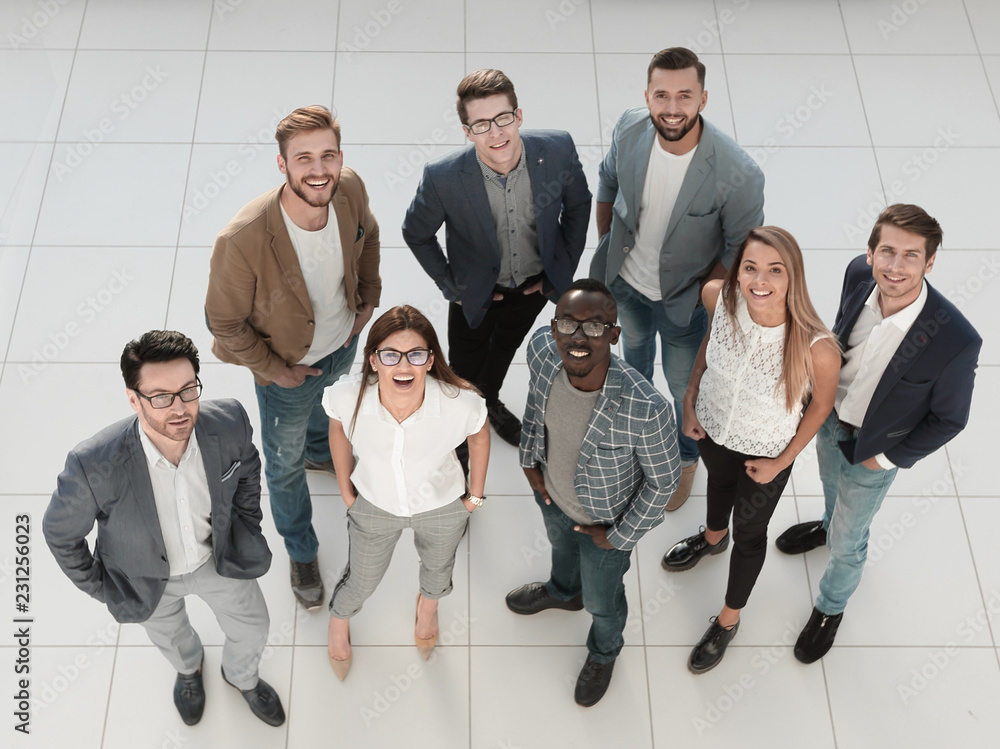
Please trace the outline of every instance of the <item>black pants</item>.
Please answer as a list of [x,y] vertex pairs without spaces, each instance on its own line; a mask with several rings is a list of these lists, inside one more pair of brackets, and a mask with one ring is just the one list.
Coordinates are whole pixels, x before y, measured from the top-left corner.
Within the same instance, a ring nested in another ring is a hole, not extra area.
[[461,305],[452,302],[449,307],[448,337],[450,365],[455,372],[479,388],[488,404],[494,404],[499,398],[499,391],[511,363],[521,343],[534,326],[535,320],[547,301],[541,293],[524,294],[512,291],[499,300],[492,301],[478,327],[471,328],[465,318]]
[[707,436],[698,442],[699,451],[708,471],[707,496],[707,528],[714,531],[727,530],[732,516],[733,530],[733,547],[730,558],[730,568],[725,603],[730,608],[741,609],[745,606],[763,565],[766,553],[767,527],[791,473],[791,466],[779,473],[769,484],[758,484],[747,474],[744,461],[757,457],[739,453],[717,444]]

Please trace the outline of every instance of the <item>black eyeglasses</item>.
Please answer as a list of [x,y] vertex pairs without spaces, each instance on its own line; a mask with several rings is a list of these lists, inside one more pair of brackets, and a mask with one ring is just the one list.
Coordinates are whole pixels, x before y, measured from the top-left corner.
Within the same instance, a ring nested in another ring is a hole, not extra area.
[[203,386],[199,379],[196,377],[196,385],[185,389],[176,393],[166,393],[149,396],[142,393],[136,389],[132,389],[135,393],[149,401],[153,409],[162,409],[170,407],[173,403],[176,397],[180,397],[181,401],[186,403],[194,401],[200,398]]
[[404,352],[400,352],[394,349],[379,349],[374,352],[381,363],[386,366],[393,366],[398,365],[404,355],[411,365],[416,366],[420,366],[424,365],[428,362],[431,353],[429,349],[423,348],[417,348]]
[[516,117],[515,111],[502,113],[491,119],[477,121],[466,127],[473,134],[479,135],[487,133],[491,128],[492,124],[496,124],[498,128],[502,128],[513,123]]
[[569,336],[574,335],[579,328],[582,328],[584,333],[588,337],[595,338],[600,337],[609,329],[616,326],[612,323],[605,323],[594,321],[579,321],[571,318],[563,317],[557,317],[552,319],[555,328],[558,333]]

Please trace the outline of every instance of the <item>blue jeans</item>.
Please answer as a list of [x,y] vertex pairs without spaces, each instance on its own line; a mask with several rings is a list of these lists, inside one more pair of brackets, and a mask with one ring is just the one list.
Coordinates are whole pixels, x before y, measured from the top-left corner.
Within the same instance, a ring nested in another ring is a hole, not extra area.
[[548,537],[552,547],[552,572],[546,587],[549,594],[558,600],[569,600],[582,592],[583,604],[593,620],[587,641],[587,647],[593,660],[599,663],[607,663],[615,660],[624,645],[623,633],[628,612],[623,578],[630,566],[631,551],[602,549],[594,544],[590,536],[573,530],[577,523],[562,512],[555,503],[547,505],[536,491],[535,499],[541,509]]
[[652,381],[656,349],[656,334],[660,336],[663,371],[673,400],[678,431],[678,444],[681,461],[690,462],[698,459],[699,452],[695,441],[682,434],[682,403],[699,348],[707,330],[707,312],[701,305],[695,309],[688,326],[678,326],[669,319],[661,301],[653,301],[634,289],[619,275],[609,286],[617,303],[619,320],[622,328],[622,341],[625,360],[648,380]]
[[827,531],[827,542],[831,552],[831,559],[819,585],[820,592],[815,607],[824,614],[835,615],[844,611],[849,598],[859,585],[866,560],[870,526],[885,497],[898,469],[872,470],[860,464],[851,465],[838,446],[839,441],[850,439],[851,435],[839,425],[836,413],[832,412],[817,435],[817,452],[820,474],[825,497],[824,527]]
[[347,348],[340,348],[311,366],[323,371],[320,375],[306,377],[302,384],[295,388],[283,388],[273,382],[267,386],[255,385],[261,420],[261,439],[265,463],[265,472],[274,522],[291,559],[300,563],[308,563],[317,557],[318,540],[311,523],[312,507],[304,467],[305,457],[317,462],[331,461],[329,441],[329,419],[321,405],[323,391],[351,369],[359,339],[356,334]]

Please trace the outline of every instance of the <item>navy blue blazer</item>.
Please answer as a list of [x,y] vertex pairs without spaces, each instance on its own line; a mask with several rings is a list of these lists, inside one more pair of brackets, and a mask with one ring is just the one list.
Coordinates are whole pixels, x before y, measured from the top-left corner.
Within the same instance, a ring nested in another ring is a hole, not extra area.
[[[857,437],[840,443],[841,450],[853,465],[883,453],[897,466],[908,468],[949,441],[963,429],[968,421],[977,363],[982,341],[975,329],[954,305],[928,283],[928,296],[924,307],[895,353],[876,388]],[[845,350],[851,332],[875,284],[866,254],[853,259],[847,269],[834,331]]]
[[[449,301],[461,301],[464,314],[471,328],[480,324],[490,303],[500,270],[500,249],[482,173],[472,144],[465,148],[426,165],[416,194],[403,220],[402,233],[409,248]],[[567,132],[550,130],[531,130],[520,132],[532,189],[539,251],[545,272],[543,293],[555,302],[573,280],[585,243],[591,211],[591,194],[571,136]],[[436,236],[443,223],[447,257]]]

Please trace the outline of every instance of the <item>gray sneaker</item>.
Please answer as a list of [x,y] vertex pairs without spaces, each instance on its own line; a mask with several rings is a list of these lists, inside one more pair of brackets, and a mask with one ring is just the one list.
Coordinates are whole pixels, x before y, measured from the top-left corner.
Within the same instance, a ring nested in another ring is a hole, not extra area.
[[334,465],[332,459],[327,461],[319,462],[304,458],[304,469],[307,471],[324,472],[336,477]]
[[310,563],[299,563],[290,559],[290,574],[292,591],[298,601],[307,609],[318,608],[324,601],[324,588],[318,565],[318,558],[314,558]]

